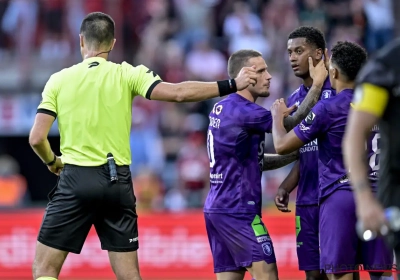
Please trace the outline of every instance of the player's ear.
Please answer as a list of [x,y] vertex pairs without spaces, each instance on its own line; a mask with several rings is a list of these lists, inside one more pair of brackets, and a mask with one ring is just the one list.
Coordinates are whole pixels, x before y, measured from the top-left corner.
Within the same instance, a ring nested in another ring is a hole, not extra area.
[[323,57],[323,50],[319,48],[318,47],[315,51],[315,60],[320,61]]
[[116,42],[116,39],[113,39],[113,42],[112,42],[110,50],[112,50],[113,49]]

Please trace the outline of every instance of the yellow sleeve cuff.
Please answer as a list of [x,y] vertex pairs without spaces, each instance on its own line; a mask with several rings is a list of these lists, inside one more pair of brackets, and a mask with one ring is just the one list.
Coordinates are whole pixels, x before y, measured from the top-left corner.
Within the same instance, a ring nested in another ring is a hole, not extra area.
[[386,89],[372,84],[366,83],[362,84],[356,89],[353,104],[352,103],[353,110],[366,112],[374,115],[378,117],[382,116],[386,108],[389,98],[389,93]]

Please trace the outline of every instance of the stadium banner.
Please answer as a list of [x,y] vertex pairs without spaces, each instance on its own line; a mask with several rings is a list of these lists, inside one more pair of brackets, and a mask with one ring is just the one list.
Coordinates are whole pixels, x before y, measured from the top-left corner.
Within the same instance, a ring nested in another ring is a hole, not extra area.
[[[202,212],[195,212],[173,213],[140,213],[139,218],[139,256],[140,268],[143,279],[216,279],[213,273],[212,260]],[[17,211],[0,212],[0,279],[31,279],[32,264],[38,231],[44,210],[33,209],[26,209]],[[298,271],[295,237],[295,223],[293,214],[278,214],[274,213],[263,213],[263,220],[271,235],[277,259],[280,279],[299,279],[304,278],[303,272]],[[114,279],[115,277],[110,267],[107,252],[101,250],[100,243],[93,227],[80,255],[70,254],[67,259],[60,277],[62,279]]]

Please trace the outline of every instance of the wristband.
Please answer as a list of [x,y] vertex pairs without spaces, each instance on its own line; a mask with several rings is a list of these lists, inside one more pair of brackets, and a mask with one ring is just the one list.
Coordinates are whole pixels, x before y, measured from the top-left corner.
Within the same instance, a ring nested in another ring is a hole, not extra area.
[[234,79],[228,79],[230,80],[217,81],[219,92],[219,93],[221,97],[237,91],[236,83]]
[[54,153],[54,158],[51,162],[47,163],[44,162],[45,165],[50,166],[54,165],[56,163],[56,159],[57,159],[56,155]]

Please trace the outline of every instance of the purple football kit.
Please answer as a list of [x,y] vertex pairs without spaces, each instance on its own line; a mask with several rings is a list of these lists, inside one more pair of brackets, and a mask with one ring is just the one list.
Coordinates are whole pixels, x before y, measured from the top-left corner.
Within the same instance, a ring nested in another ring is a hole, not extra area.
[[[319,228],[320,250],[320,268],[327,273],[338,273],[357,270],[359,264],[363,264],[367,268],[380,268],[380,270],[390,270],[393,262],[393,253],[387,249],[382,239],[378,239],[368,242],[363,242],[358,239],[355,228],[357,219],[353,194],[343,161],[342,150],[342,142],[353,95],[353,90],[346,89],[327,100],[323,100],[318,102],[307,117],[298,125],[294,129],[295,134],[306,144],[318,138],[318,162],[319,184]],[[369,173],[375,189],[379,166],[378,162],[379,148],[378,143],[379,135],[378,126],[372,130],[370,141],[367,145],[370,168]]]
[[[300,176],[298,184],[296,203],[296,236],[298,263],[300,270],[308,271],[319,270],[320,266],[319,235],[319,207],[318,205],[319,185],[317,164],[318,160],[318,143],[316,138],[299,149],[300,155],[299,159],[300,163]],[[287,106],[289,107],[295,104],[298,106],[305,98],[310,88],[302,85],[287,99]],[[320,100],[327,99],[335,95],[335,90],[332,88],[328,77],[324,83],[321,92]]]
[[261,191],[261,182],[265,137],[265,133],[271,133],[272,127],[272,117],[269,111],[237,94],[232,94],[215,104],[209,116],[209,126],[207,138],[207,145],[210,162],[210,189],[204,207],[205,220],[207,233],[213,258],[214,273],[243,270],[254,262],[263,261],[270,263],[276,262],[272,241],[266,228],[261,219],[262,196]]

